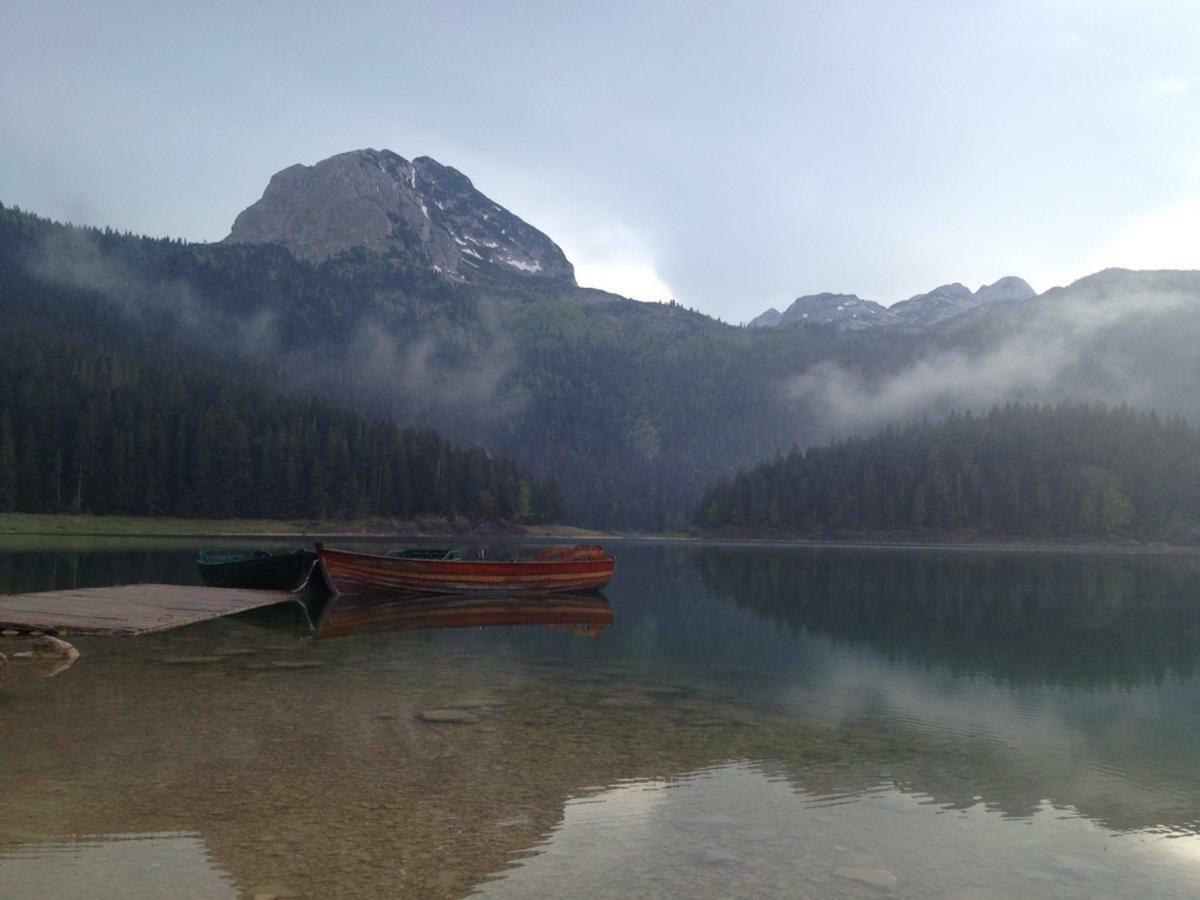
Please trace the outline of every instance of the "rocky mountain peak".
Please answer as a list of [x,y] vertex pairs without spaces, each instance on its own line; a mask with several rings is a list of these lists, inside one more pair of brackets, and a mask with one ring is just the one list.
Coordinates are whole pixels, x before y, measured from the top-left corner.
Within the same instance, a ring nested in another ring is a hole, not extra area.
[[784,325],[797,322],[808,322],[828,325],[849,330],[855,330],[890,323],[891,315],[886,308],[873,301],[868,301],[851,294],[820,293],[798,297],[782,315],[779,324]]
[[388,150],[363,149],[336,155],[311,166],[293,165],[273,175],[261,199],[238,215],[226,242],[282,244],[298,257],[319,262],[351,249],[362,248],[423,266],[454,280],[473,281],[496,275],[539,277],[575,285],[573,266],[550,238],[479,192],[464,174],[429,157],[418,157],[411,162]]
[[1006,276],[973,292],[967,286],[957,282],[945,284],[887,307],[851,294],[821,293],[799,297],[782,315],[772,308],[750,321],[750,327],[769,328],[800,321],[816,322],[848,330],[888,326],[914,331],[926,329],[987,303],[1024,300],[1037,295],[1032,287],[1018,276]]
[[989,285],[983,285],[975,292],[975,296],[979,303],[998,301],[1017,301],[1029,299],[1037,294],[1034,290],[1023,278],[1015,276],[1006,276]]
[[780,322],[782,318],[782,313],[773,307],[771,307],[753,319],[748,323],[748,327],[753,328],[771,328],[777,326]]

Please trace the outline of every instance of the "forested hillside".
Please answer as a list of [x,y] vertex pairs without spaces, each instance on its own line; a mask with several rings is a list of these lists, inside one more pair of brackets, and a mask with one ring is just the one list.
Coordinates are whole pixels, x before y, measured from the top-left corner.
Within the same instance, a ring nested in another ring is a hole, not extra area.
[[206,355],[162,338],[150,322],[144,331],[126,328],[123,316],[94,294],[75,287],[48,284],[11,268],[2,270],[4,324],[0,331],[0,511],[239,517],[461,516],[476,519],[557,520],[561,514],[557,486],[520,471],[514,463],[479,450],[458,448],[428,429],[402,428],[390,421],[373,420],[323,401],[292,398],[270,389],[263,377],[247,372],[227,374]]
[[653,530],[684,527],[707,487],[775,454],[908,421],[1010,402],[1122,402],[1196,419],[1200,414],[1200,349],[1200,274],[1189,272],[1104,272],[1037,297],[993,302],[916,333],[881,328],[850,332],[808,323],[760,330],[730,326],[676,304],[642,303],[548,279],[482,271],[471,284],[450,280],[401,256],[351,250],[318,263],[299,259],[280,246],[232,243],[200,244],[62,226],[16,210],[0,208],[0,304],[6,317],[78,339],[81,354],[125,348],[130,358],[187,359],[195,372],[356,413],[408,427],[431,428],[456,443],[512,459],[532,476],[559,482],[565,520],[582,525]]
[[558,480],[568,520],[596,526],[656,528],[682,525],[697,496],[715,476],[808,437],[812,423],[795,412],[780,384],[790,374],[826,359],[867,371],[883,371],[910,358],[912,342],[808,326],[764,336],[726,325],[677,305],[644,304],[593,291],[524,279],[475,285],[453,284],[395,259],[358,250],[317,265],[297,259],[280,246],[193,243],[62,226],[16,210],[0,208],[0,292],[5,310],[52,328],[74,329],[89,346],[129,346],[131,354],[183,354],[199,368],[304,398],[318,393],[327,403],[408,425],[433,428],[461,443],[513,458],[540,477]]
[[1097,406],[1058,407],[1009,405],[983,415],[955,414],[943,421],[888,429],[872,437],[846,440],[786,456],[753,468],[709,490],[702,499],[695,520],[706,528],[768,529],[813,536],[878,533],[925,535],[966,533],[1011,537],[1118,537],[1200,541],[1200,431],[1176,417],[1165,421],[1153,413]]

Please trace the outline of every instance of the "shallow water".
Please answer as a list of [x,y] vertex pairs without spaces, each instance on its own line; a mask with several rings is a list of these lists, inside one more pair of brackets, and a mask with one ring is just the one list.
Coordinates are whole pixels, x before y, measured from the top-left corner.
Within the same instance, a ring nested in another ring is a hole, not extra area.
[[[146,638],[74,638],[82,658],[57,675],[16,661],[0,697],[0,897],[466,896],[1185,897],[1200,895],[1200,559],[1190,556],[1123,556],[620,544],[618,574],[607,591],[615,622],[597,638],[537,626],[435,631],[380,630],[317,641],[289,614],[214,622]],[[193,544],[182,542],[0,543],[0,592],[134,581],[190,581]]]

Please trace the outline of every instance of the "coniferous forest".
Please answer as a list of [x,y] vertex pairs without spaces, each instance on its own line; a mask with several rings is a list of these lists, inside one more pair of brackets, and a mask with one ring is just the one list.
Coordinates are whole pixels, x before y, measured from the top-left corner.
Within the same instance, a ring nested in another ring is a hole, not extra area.
[[1156,414],[1123,407],[1008,405],[983,415],[953,414],[943,421],[891,428],[871,437],[846,440],[788,455],[753,468],[713,487],[704,496],[694,519],[705,528],[769,530],[809,536],[831,536],[870,533],[1066,538],[1126,538],[1194,541],[1200,537],[1200,431],[1180,418],[1162,419]]
[[[450,283],[400,260],[356,250],[314,265],[277,246],[191,243],[61,225],[0,206],[0,510],[267,517],[453,516],[563,522],[606,528],[772,530],[811,536],[878,532],[1197,540],[1200,451],[1192,425],[1125,408],[1024,406],[978,416],[933,409],[934,421],[792,454],[735,476],[736,471],[792,446],[806,447],[837,433],[797,373],[850,373],[849,386],[866,392],[941,352],[984,354],[1011,331],[1019,310],[981,317],[939,333],[845,332],[810,324],[760,331],[726,325],[676,304],[639,303],[599,292],[519,280],[476,285]],[[1160,408],[1188,411],[1198,305],[1176,304],[1172,316],[1133,315],[1097,335],[1059,387],[1067,397],[1118,389],[1132,376]],[[1106,291],[1124,275],[1096,276]]]
[[301,517],[322,518],[438,516],[533,521],[557,520],[561,515],[558,485],[520,470],[511,460],[455,445],[429,429],[405,428],[318,400],[290,396],[273,389],[267,375],[218,365],[200,351],[122,326],[108,305],[76,287],[46,284],[11,266],[2,270],[4,325],[0,330],[0,511],[229,517]]
[[[20,210],[0,207],[0,301],[6,321],[72,337],[90,352],[126,351],[127,359],[181,359],[219,380],[299,400],[314,396],[369,418],[434,430],[459,446],[480,447],[497,457],[514,460],[534,478],[557,481],[565,520],[587,526],[648,529],[683,528],[694,500],[714,477],[802,439],[809,426],[763,385],[828,357],[870,370],[906,360],[913,342],[890,337],[842,335],[815,326],[777,334],[752,334],[673,304],[640,303],[583,289],[554,287],[531,279],[478,286],[451,283],[399,260],[355,250],[316,265],[296,258],[279,246],[193,243],[57,224]],[[23,355],[25,377],[37,380],[37,366]],[[10,409],[18,445],[25,428]]]
[[461,449],[432,432],[373,420],[317,402],[286,399],[259,387],[230,384],[183,366],[168,366],[97,349],[34,327],[10,324],[0,338],[0,511],[192,516],[350,518],[368,516],[408,518],[420,515],[534,521],[559,517],[558,486],[523,474],[510,460],[494,458],[478,449]]
[[185,368],[154,365],[116,353],[107,353],[32,329],[9,327],[0,337],[0,511],[228,517],[351,518],[369,516],[408,518],[420,515],[534,521],[559,517],[558,486],[523,474],[511,461],[455,446],[433,432],[373,420],[317,402],[286,399],[260,388],[228,384]]

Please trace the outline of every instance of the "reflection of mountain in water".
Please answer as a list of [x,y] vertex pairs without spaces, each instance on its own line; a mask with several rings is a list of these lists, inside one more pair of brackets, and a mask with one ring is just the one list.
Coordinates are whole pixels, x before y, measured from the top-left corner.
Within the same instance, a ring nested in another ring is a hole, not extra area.
[[889,656],[946,666],[956,671],[980,671],[1010,682],[1083,686],[1138,685],[1194,675],[1197,665],[1196,648],[1200,643],[1200,561],[1190,557],[1125,557],[1023,553],[750,550],[743,548],[707,548],[692,557],[707,590],[741,607],[784,624],[791,630],[869,646]]

